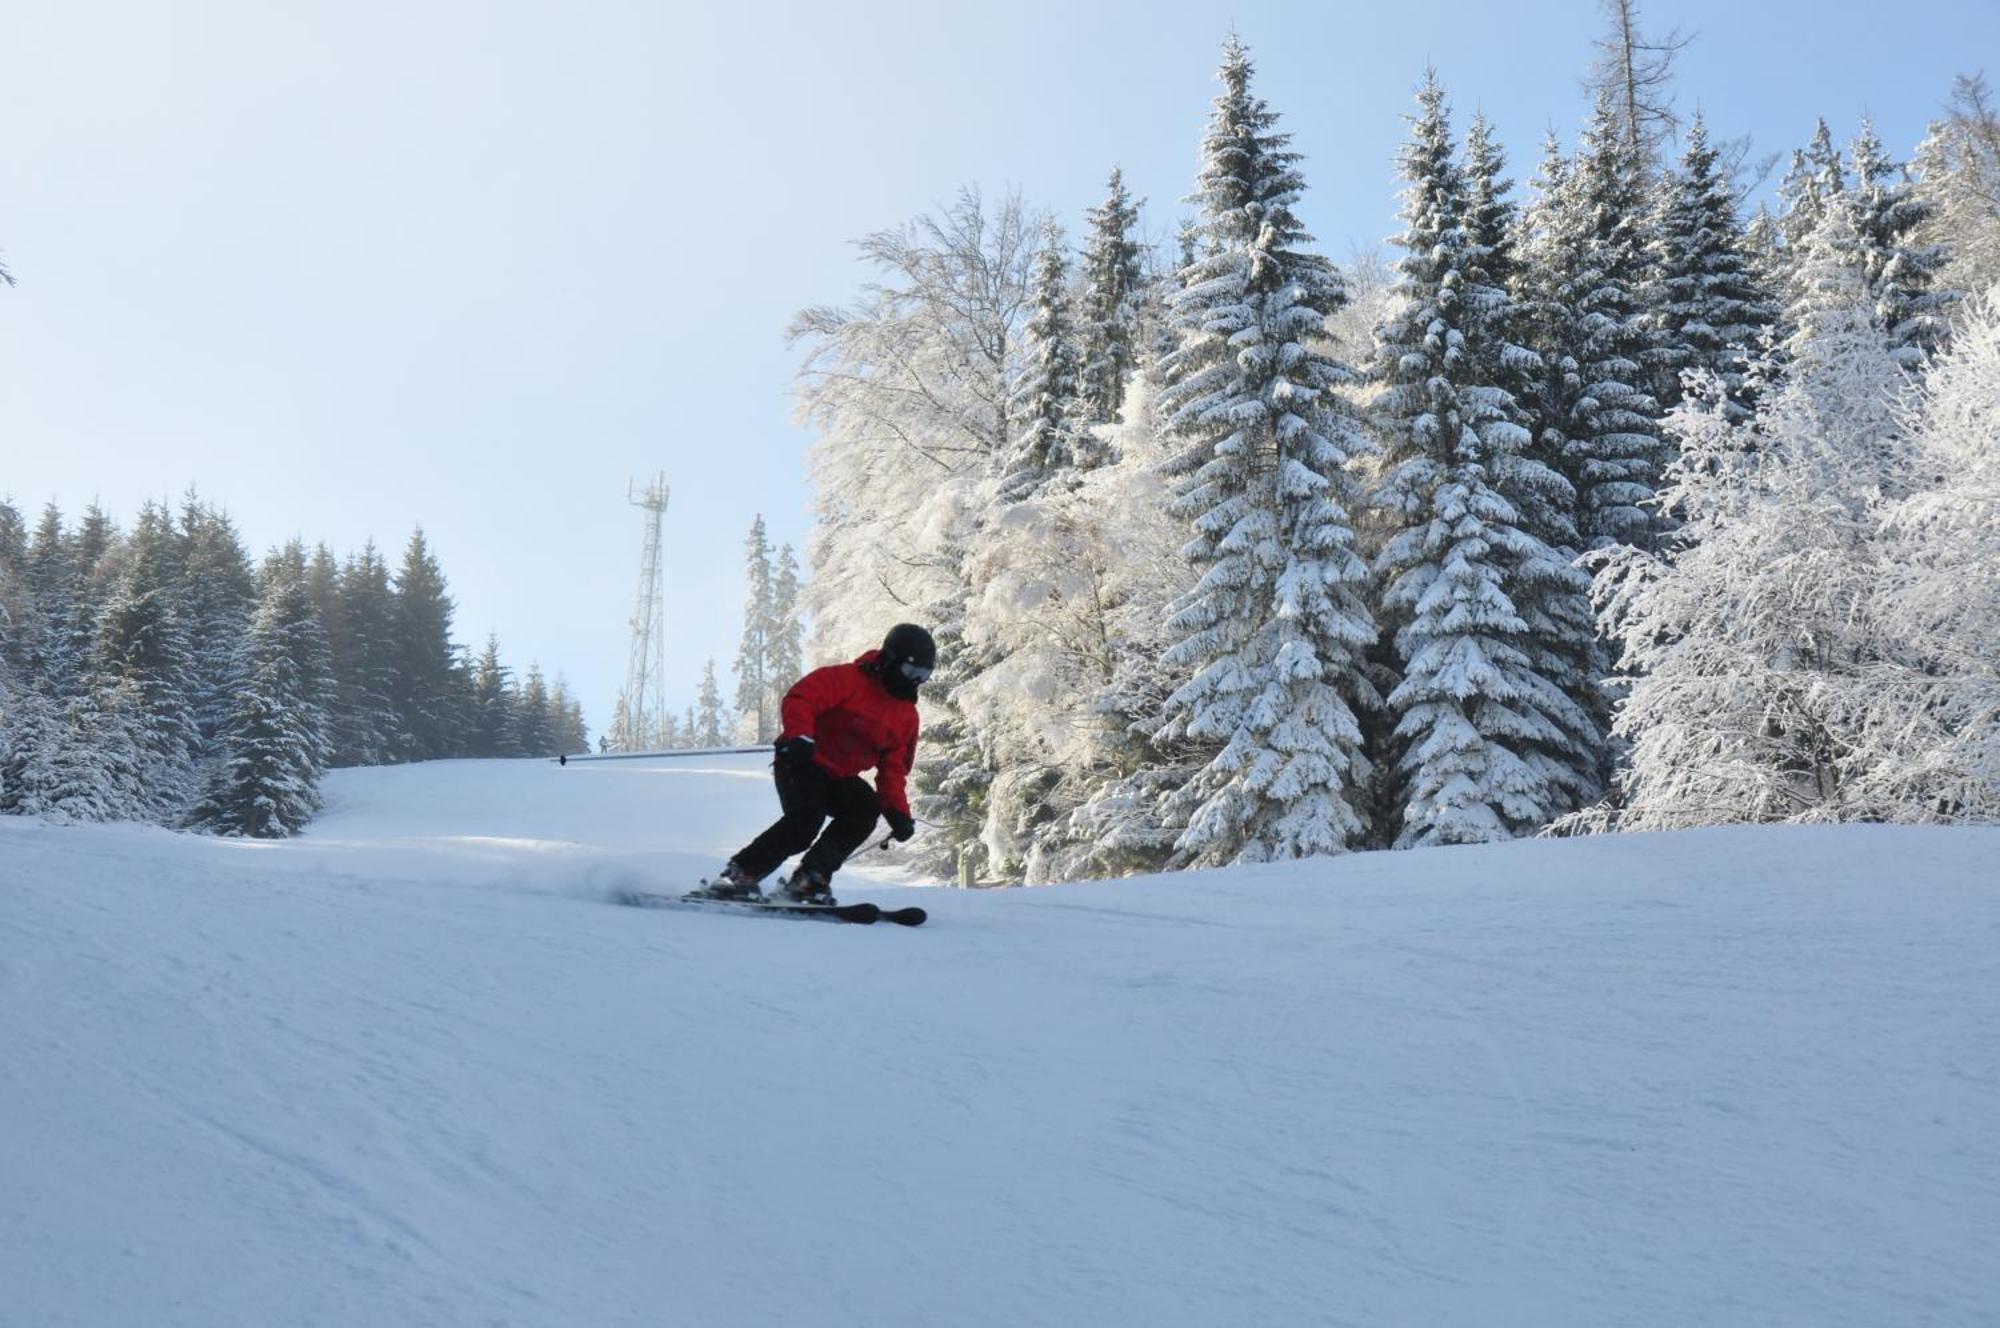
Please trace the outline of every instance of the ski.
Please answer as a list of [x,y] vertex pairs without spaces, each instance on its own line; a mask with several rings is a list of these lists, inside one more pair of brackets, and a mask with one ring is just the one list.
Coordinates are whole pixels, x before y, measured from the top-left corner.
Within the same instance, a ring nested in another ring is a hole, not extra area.
[[740,900],[721,899],[696,895],[679,895],[631,891],[619,895],[619,902],[633,907],[670,908],[714,912],[761,913],[864,925],[872,924],[880,919],[882,912],[876,905],[866,903],[823,905],[795,903],[772,899]]
[[828,905],[798,903],[776,898],[745,900],[720,899],[696,894],[682,895],[637,891],[623,891],[617,897],[617,902],[629,906],[715,912],[754,912],[862,925],[883,921],[907,927],[922,925],[927,919],[926,910],[915,906],[889,910],[867,902]]

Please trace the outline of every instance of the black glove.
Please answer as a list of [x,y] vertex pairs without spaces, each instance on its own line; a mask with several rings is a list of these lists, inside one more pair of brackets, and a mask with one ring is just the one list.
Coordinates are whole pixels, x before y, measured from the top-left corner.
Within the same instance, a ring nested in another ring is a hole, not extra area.
[[910,814],[895,808],[888,808],[883,811],[883,816],[890,828],[892,838],[899,842],[907,841],[915,835],[915,823]]
[[775,756],[774,762],[780,769],[801,770],[812,765],[816,748],[814,739],[808,736],[801,735],[777,741],[774,746]]

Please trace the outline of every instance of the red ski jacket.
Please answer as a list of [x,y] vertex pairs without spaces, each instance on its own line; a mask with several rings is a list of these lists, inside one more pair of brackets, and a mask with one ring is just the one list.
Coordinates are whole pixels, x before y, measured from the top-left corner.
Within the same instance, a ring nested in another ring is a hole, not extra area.
[[819,668],[802,677],[786,694],[781,706],[782,730],[779,741],[800,735],[815,739],[815,763],[837,777],[852,777],[872,768],[877,769],[876,787],[880,806],[909,814],[905,780],[912,766],[919,729],[918,707],[912,702],[891,696],[872,672],[862,667],[875,661],[880,651],[870,650],[853,662]]

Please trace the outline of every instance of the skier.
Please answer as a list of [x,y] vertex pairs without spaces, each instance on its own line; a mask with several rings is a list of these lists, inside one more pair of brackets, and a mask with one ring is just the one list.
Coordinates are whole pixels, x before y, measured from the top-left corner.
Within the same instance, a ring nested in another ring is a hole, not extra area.
[[[805,855],[782,892],[787,903],[833,904],[829,881],[849,855],[862,845],[881,816],[897,841],[908,841],[915,832],[905,787],[918,736],[917,693],[936,667],[936,646],[928,630],[905,622],[890,629],[882,645],[850,663],[822,667],[805,675],[787,692],[781,707],[782,730],[774,745],[774,779],[784,815],[732,858],[717,878],[695,894],[720,899],[761,898],[760,882],[789,857],[804,850]],[[874,788],[859,776],[869,768],[877,771]]]

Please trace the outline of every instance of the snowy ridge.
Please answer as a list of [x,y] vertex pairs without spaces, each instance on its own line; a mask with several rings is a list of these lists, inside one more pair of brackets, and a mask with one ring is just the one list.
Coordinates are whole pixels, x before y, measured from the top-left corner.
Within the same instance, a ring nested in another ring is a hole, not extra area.
[[[1408,852],[1022,892],[924,891],[925,930],[817,927],[610,908],[611,889],[687,880],[760,825],[771,800],[758,760],[555,767],[534,762],[449,763],[335,773],[326,816],[295,842],[210,841],[139,827],[0,827],[0,1323],[39,1324],[1989,1324],[2000,1319],[2000,1000],[2000,831],[1874,827],[1728,830]],[[843,896],[897,899],[899,889],[847,879]]]

